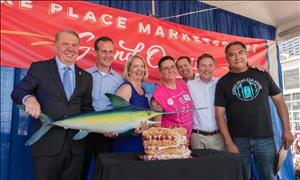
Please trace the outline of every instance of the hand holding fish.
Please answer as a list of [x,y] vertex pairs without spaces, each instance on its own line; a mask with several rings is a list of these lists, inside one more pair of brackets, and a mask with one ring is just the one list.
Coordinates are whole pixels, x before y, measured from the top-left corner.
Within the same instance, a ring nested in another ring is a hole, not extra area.
[[41,110],[40,105],[36,98],[35,97],[30,95],[30,96],[27,97],[24,102],[25,108],[25,112],[30,116],[36,119],[39,118],[40,114],[41,114]]
[[79,140],[84,138],[91,132],[102,133],[108,137],[114,137],[130,130],[134,129],[138,129],[140,132],[148,128],[148,124],[152,125],[161,123],[158,121],[154,121],[148,120],[156,116],[160,116],[164,114],[169,114],[181,112],[179,111],[165,112],[131,106],[128,102],[121,97],[111,94],[106,94],[112,103],[114,109],[110,110],[95,112],[88,113],[66,118],[64,119],[54,121],[52,118],[40,112],[40,108],[39,104],[34,103],[35,98],[32,100],[35,108],[33,115],[37,116],[39,113],[42,124],[40,129],[34,133],[31,137],[25,144],[28,145],[32,145],[37,141],[44,135],[54,126],[58,126],[62,127],[66,129],[75,129],[79,130],[73,138],[75,140]]

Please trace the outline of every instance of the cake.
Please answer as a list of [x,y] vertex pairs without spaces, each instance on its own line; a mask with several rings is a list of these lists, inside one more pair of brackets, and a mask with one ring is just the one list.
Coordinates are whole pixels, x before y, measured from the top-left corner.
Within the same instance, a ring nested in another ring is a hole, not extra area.
[[144,131],[143,130],[142,136],[143,134],[143,143],[145,151],[144,150],[145,154],[142,157],[142,159],[147,160],[156,160],[179,159],[184,159],[192,157],[190,156],[191,152],[188,148],[187,130],[184,128],[171,128],[153,127],[149,129]]

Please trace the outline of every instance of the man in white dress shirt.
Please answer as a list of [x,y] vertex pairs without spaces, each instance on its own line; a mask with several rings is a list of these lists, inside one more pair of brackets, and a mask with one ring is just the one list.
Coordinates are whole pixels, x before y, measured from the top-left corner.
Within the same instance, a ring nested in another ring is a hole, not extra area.
[[213,77],[215,69],[215,61],[213,57],[209,54],[204,53],[198,58],[197,63],[197,69],[199,73],[199,77],[197,77],[193,80],[188,81],[187,84],[188,88],[194,104],[194,108],[206,108],[201,110],[195,110],[193,113],[193,129],[191,139],[191,149],[204,149],[208,148],[211,149],[224,150],[225,148],[223,139],[219,131],[216,123],[215,114],[214,102],[216,85],[219,79]]

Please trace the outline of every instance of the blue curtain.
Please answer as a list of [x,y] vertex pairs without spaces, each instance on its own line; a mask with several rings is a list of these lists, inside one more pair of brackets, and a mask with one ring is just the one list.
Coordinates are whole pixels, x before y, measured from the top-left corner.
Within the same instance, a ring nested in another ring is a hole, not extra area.
[[[178,17],[180,18],[175,18],[167,19],[173,22],[202,29],[223,33],[240,36],[255,38],[259,38],[263,39],[274,40],[276,36],[276,28],[272,26],[264,24],[254,20],[220,9],[215,9],[213,10],[205,11],[189,15]],[[161,18],[168,17],[181,14],[198,11],[202,10],[216,8],[196,0],[191,1],[156,1],[156,17]]]
[[23,78],[27,71],[26,69],[11,68],[5,67],[1,67],[1,121],[1,179],[5,180],[6,179],[33,179],[33,174],[31,157],[30,148],[23,145],[31,132],[31,119],[26,116],[23,111],[19,111],[17,107],[12,102],[10,95],[13,88]]
[[151,2],[150,0],[144,1],[146,0],[121,0],[123,1],[117,0],[97,0],[99,1],[94,0],[92,1],[87,1],[90,2],[98,4],[115,8],[133,12],[145,15],[150,15],[151,13]]
[[[184,25],[207,30],[223,33],[253,38],[259,38],[263,39],[274,40],[276,36],[276,27],[271,26],[233,13],[220,9],[213,10],[197,13],[176,18],[166,19],[169,21]],[[170,0],[155,0],[155,16],[158,18],[162,18],[192,12],[208,9],[215,8],[214,6],[211,6],[196,0],[191,0],[187,1],[177,0],[172,1]],[[134,12],[146,15],[151,15],[152,10],[151,5],[151,0],[143,1],[133,1],[127,0],[123,1],[111,0],[110,1],[104,0],[94,1],[88,1],[90,2],[97,3],[103,5]]]
[[[30,152],[30,148],[24,146],[24,143],[31,133],[31,120],[27,118],[23,112],[19,111],[17,107],[13,104],[10,98],[10,94],[16,84],[18,84],[25,74],[27,70],[25,69],[2,67],[0,68],[1,76],[1,179],[33,179],[33,173]],[[169,21],[185,25],[208,30],[247,37],[274,40],[276,33],[276,28],[223,10],[218,9],[171,19]],[[211,8],[213,7],[195,0],[187,1],[175,1],[155,0],[155,7],[156,11],[155,13],[157,18],[167,17],[179,14]],[[90,2],[103,5],[147,15],[151,15],[151,0],[143,1],[138,0],[136,1],[98,0],[100,1],[88,1]]]
[[[272,119],[272,123],[274,132],[274,136],[276,148],[279,149],[282,145],[282,140],[281,142],[282,136],[282,127],[280,123],[277,122],[280,121],[277,111],[273,102],[271,99],[272,98],[269,98],[269,102],[271,110]],[[279,172],[279,178],[283,180],[288,179],[286,180],[292,179],[290,180],[295,179],[295,174],[292,159],[292,154],[290,148],[286,159],[283,164],[281,169]]]

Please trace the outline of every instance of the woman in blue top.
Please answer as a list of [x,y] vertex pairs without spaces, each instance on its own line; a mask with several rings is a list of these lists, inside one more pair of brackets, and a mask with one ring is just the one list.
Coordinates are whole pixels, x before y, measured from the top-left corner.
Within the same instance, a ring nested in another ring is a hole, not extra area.
[[[132,105],[138,107],[149,108],[148,98],[145,95],[145,91],[142,87],[142,83],[146,77],[147,77],[148,73],[144,59],[137,55],[135,55],[130,57],[126,63],[123,76],[126,81],[117,91],[116,95],[122,97],[126,100]],[[113,152],[135,152],[139,153],[144,151],[141,135],[135,133],[131,133],[125,136],[124,135],[120,135],[113,140]]]

